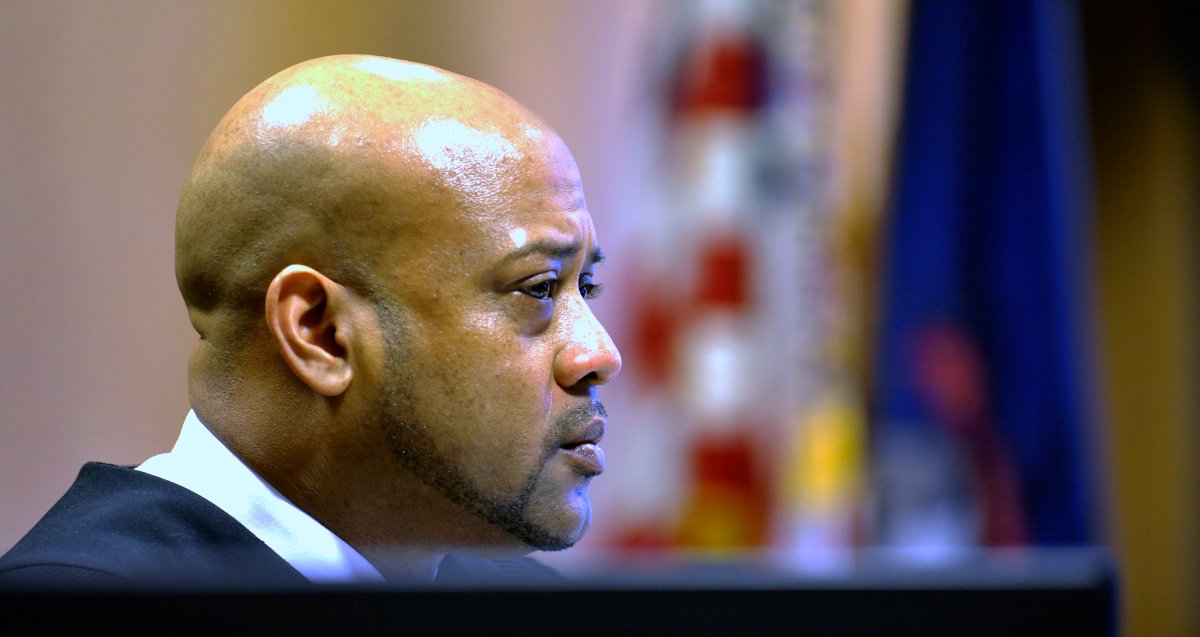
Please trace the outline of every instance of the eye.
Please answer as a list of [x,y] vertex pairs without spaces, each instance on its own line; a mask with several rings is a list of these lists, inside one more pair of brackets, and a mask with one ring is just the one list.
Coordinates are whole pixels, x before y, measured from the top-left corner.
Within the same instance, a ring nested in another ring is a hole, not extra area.
[[549,298],[553,295],[557,283],[557,279],[547,279],[525,287],[521,289],[522,292],[535,299],[541,300],[545,300]]
[[580,285],[580,292],[584,299],[593,299],[599,297],[603,291],[604,286],[598,283],[592,283],[584,283]]
[[585,275],[580,278],[579,290],[584,299],[591,299],[599,297],[603,290],[603,285],[592,280],[590,275]]

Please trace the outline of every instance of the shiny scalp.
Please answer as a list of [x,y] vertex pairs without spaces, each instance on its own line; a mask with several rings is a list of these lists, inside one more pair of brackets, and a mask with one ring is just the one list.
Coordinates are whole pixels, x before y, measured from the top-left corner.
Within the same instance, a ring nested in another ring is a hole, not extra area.
[[378,292],[375,260],[404,233],[419,235],[421,218],[473,204],[484,210],[499,196],[497,186],[521,171],[512,169],[548,134],[557,138],[540,120],[499,90],[471,79],[425,65],[371,56],[341,55],[306,61],[274,75],[241,98],[216,126],[195,163],[182,194],[176,218],[176,278],[194,328],[210,344],[225,352],[236,351],[247,338],[264,332],[261,317],[264,294],[273,276],[290,263],[307,264],[347,287],[370,297]]

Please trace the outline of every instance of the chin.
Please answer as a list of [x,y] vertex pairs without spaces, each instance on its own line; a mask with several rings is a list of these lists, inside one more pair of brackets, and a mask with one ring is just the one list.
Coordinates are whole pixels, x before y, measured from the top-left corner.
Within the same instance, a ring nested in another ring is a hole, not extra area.
[[591,524],[591,506],[585,493],[566,503],[562,503],[550,511],[531,511],[522,533],[518,533],[518,538],[524,542],[527,549],[546,551],[560,551],[570,548],[583,538]]

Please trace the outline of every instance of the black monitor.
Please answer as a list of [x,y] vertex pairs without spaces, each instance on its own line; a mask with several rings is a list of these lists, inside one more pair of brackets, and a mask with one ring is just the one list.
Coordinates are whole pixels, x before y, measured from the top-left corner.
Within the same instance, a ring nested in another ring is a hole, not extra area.
[[225,631],[268,634],[357,634],[772,635],[1116,635],[1116,569],[1104,551],[1018,552],[988,555],[925,566],[862,555],[840,572],[812,573],[782,558],[749,560],[715,557],[617,556],[571,573],[571,580],[560,585],[488,585],[376,587],[314,587],[290,590],[160,590],[120,591],[10,590],[0,594],[0,610],[9,626],[29,625],[41,632],[114,630],[215,635]]

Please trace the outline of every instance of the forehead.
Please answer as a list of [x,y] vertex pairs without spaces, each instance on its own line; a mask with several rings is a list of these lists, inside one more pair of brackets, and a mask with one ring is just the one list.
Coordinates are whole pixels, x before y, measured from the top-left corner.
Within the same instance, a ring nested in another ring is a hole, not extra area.
[[433,205],[407,210],[393,253],[398,266],[391,275],[406,280],[398,282],[402,289],[430,277],[477,278],[520,248],[547,240],[557,245],[579,244],[580,253],[589,253],[594,247],[594,229],[585,201],[579,172],[569,151],[556,133],[525,121],[503,128],[495,126],[475,126],[447,118],[433,118],[413,130],[409,155],[423,165],[430,191],[438,193],[426,200]]
[[[561,192],[565,196],[579,196],[579,175],[572,156],[559,137],[536,124],[525,121],[507,122],[503,127],[494,123],[483,125],[472,124],[452,118],[436,117],[425,120],[414,128],[410,136],[411,153],[465,198],[486,198],[512,187],[570,189],[577,192]],[[531,179],[552,179],[554,183],[537,183]]]
[[550,231],[577,234],[591,232],[591,221],[586,208],[579,171],[568,149],[557,135],[531,123],[521,122],[502,128],[497,126],[477,127],[452,119],[431,119],[416,129],[412,136],[414,150],[457,204],[451,216],[462,238],[480,234],[494,238],[520,230],[525,234]]

